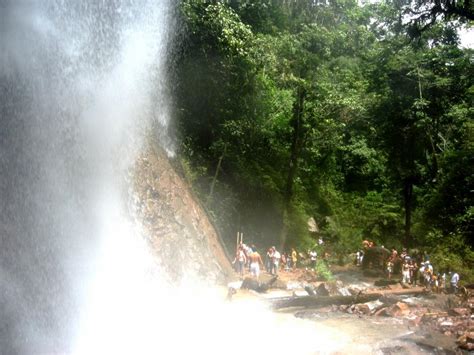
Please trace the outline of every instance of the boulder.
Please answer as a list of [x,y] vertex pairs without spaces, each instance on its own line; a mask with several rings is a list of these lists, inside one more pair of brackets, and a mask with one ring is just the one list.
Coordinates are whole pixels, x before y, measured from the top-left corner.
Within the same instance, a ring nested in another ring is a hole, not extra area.
[[410,313],[409,306],[405,303],[401,302],[397,302],[397,303],[389,307],[387,312],[388,312],[389,315],[393,317],[402,316],[408,315]]
[[338,293],[343,296],[351,296],[352,294],[347,288],[343,287],[339,289],[338,288]]
[[457,343],[459,346],[461,348],[469,351],[473,351],[474,349],[474,332],[466,332],[466,333],[462,335],[457,339]]
[[340,305],[338,309],[339,311],[343,312],[347,312],[348,308],[350,308],[350,305]]
[[474,343],[474,332],[468,332],[464,335],[466,335],[466,338],[468,342],[473,343]]
[[388,311],[389,307],[384,307],[382,308],[377,311],[376,311],[374,315],[377,316],[382,316],[386,317],[390,316],[389,312]]
[[438,313],[425,312],[422,316],[422,317],[421,321],[424,323],[429,323],[437,320],[438,319],[442,319],[439,317],[445,317],[449,314],[446,312],[436,312]]
[[301,290],[295,290],[292,292],[292,296],[295,297],[301,297],[306,296],[309,294],[305,291]]
[[250,277],[246,277],[243,281],[241,287],[243,289],[247,289],[256,291],[260,293],[264,293],[265,292],[274,285],[277,280],[277,276],[275,276],[270,279],[266,281],[260,280],[255,279]]
[[358,304],[356,305],[355,306],[355,311],[358,313],[369,315],[372,312],[367,304]]
[[316,294],[314,287],[311,285],[306,285],[304,288],[304,289],[308,295],[313,296],[317,295]]
[[384,306],[385,305],[381,302],[377,300],[369,302],[368,302],[355,305],[355,310],[359,313],[365,314],[369,315],[374,313]]
[[449,314],[453,316],[470,316],[471,314],[471,313],[470,309],[466,308],[454,308],[449,310]]
[[445,320],[445,321],[440,322],[439,326],[442,328],[449,328],[453,326],[454,324],[453,322],[449,320]]
[[316,289],[316,294],[319,296],[329,296],[330,292],[330,290],[326,283],[321,283]]

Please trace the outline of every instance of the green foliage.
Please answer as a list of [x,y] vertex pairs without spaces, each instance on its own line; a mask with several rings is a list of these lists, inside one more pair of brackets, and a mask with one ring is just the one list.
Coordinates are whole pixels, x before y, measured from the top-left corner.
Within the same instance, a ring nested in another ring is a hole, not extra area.
[[[249,239],[261,245],[276,245],[280,239],[290,246],[307,248],[315,245],[315,237],[306,230],[309,217],[314,217],[330,251],[338,257],[356,250],[366,238],[389,247],[401,247],[407,242],[419,247],[428,246],[441,266],[451,263],[467,274],[472,255],[473,229],[474,126],[472,50],[459,48],[452,23],[435,23],[414,40],[410,40],[410,31],[401,21],[405,7],[396,2],[381,2],[361,7],[357,1],[249,1],[215,1],[183,0],[180,5],[182,20],[186,31],[176,59],[176,83],[175,88],[177,124],[182,140],[183,169],[225,237],[231,239],[241,229]],[[216,179],[214,199],[207,199],[214,175]],[[457,246],[447,250],[448,240]]]
[[208,53],[207,50],[212,50],[217,49],[223,53],[231,55],[246,55],[249,39],[252,35],[250,27],[241,22],[237,14],[224,4],[219,2],[209,2],[189,0],[181,2],[182,14],[186,17],[189,29],[202,46],[203,53]]
[[379,177],[383,176],[385,168],[386,160],[383,154],[382,154],[374,148],[369,146],[365,138],[361,137],[356,138],[352,136],[349,143],[341,148],[343,168],[344,172],[344,186],[346,190],[363,191],[371,190],[383,184],[383,183]]
[[466,246],[463,236],[458,234],[453,234],[445,236],[438,230],[431,230],[426,237],[426,245],[430,247],[430,258],[437,272],[455,271],[459,273],[464,283],[470,283],[474,282],[474,252],[471,248]]
[[331,272],[326,263],[322,260],[317,259],[316,265],[314,269],[314,270],[319,280],[326,281],[333,281],[334,277]]

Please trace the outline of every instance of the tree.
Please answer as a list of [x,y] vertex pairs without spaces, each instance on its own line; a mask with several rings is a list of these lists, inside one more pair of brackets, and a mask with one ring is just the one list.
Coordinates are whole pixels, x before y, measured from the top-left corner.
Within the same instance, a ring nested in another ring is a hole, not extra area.
[[310,246],[313,242],[305,224],[310,216],[316,219],[322,235],[341,252],[354,249],[362,238],[366,237],[389,246],[412,245],[441,237],[464,241],[472,232],[472,199],[467,197],[471,188],[471,166],[468,135],[472,115],[472,51],[459,49],[455,23],[436,21],[414,37],[406,24],[407,2],[386,2],[360,6],[353,0],[308,1],[208,1],[186,0],[180,5],[187,30],[177,61],[177,108],[183,155],[193,170],[195,186],[205,200],[212,190],[213,198],[204,201],[217,223],[225,226],[228,235],[234,235],[236,229],[245,226],[245,235],[260,245],[276,244],[279,236],[281,246]]
[[457,20],[461,23],[466,23],[474,20],[474,3],[470,0],[412,0],[410,1],[406,1],[403,7],[403,12],[409,19],[409,32],[413,35],[418,36],[425,31],[436,24],[441,17],[445,21]]

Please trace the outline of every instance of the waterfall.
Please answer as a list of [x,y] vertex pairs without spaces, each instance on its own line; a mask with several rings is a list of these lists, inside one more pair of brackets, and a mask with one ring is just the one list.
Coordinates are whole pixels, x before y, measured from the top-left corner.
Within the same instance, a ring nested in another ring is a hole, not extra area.
[[171,155],[174,147],[165,138],[169,118],[167,102],[166,54],[172,31],[172,7],[168,0],[106,1],[0,1],[0,239],[0,272],[1,292],[0,349],[5,353],[72,352],[87,322],[87,310],[98,301],[91,298],[91,291],[110,266],[128,262],[133,252],[119,262],[103,256],[106,250],[122,249],[117,255],[125,248],[142,248],[125,246],[125,234],[138,233],[124,216],[127,207],[123,197],[133,162],[144,143],[144,137],[152,131]]

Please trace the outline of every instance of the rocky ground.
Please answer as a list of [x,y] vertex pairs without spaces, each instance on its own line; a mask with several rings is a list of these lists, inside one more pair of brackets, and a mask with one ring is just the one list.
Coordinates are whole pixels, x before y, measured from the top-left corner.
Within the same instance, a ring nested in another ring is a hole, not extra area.
[[[407,286],[397,282],[383,286],[375,286],[375,284],[388,284],[378,277],[367,276],[355,266],[348,267],[333,267],[332,271],[335,276],[333,281],[321,281],[312,270],[299,269],[280,273],[276,281],[271,275],[264,273],[260,276],[259,285],[269,285],[261,289],[254,288],[255,282],[248,276],[244,278],[244,282],[239,281],[229,284],[236,291],[230,298],[237,299],[244,297],[257,297],[265,299],[270,303],[283,299],[289,302],[306,299],[310,303],[308,306],[291,309],[296,317],[310,319],[317,319],[330,314],[334,316],[349,315],[377,324],[387,324],[391,321],[395,321],[405,326],[409,334],[405,339],[430,353],[445,354],[462,354],[474,351],[474,290],[465,289],[458,295],[432,292],[420,287]],[[408,349],[398,345],[393,347],[387,346],[384,354],[406,353]],[[377,294],[377,299],[366,302],[354,301],[354,296],[361,298]],[[323,306],[318,303],[317,298],[324,301]],[[327,304],[327,300],[334,300],[333,304]]]

